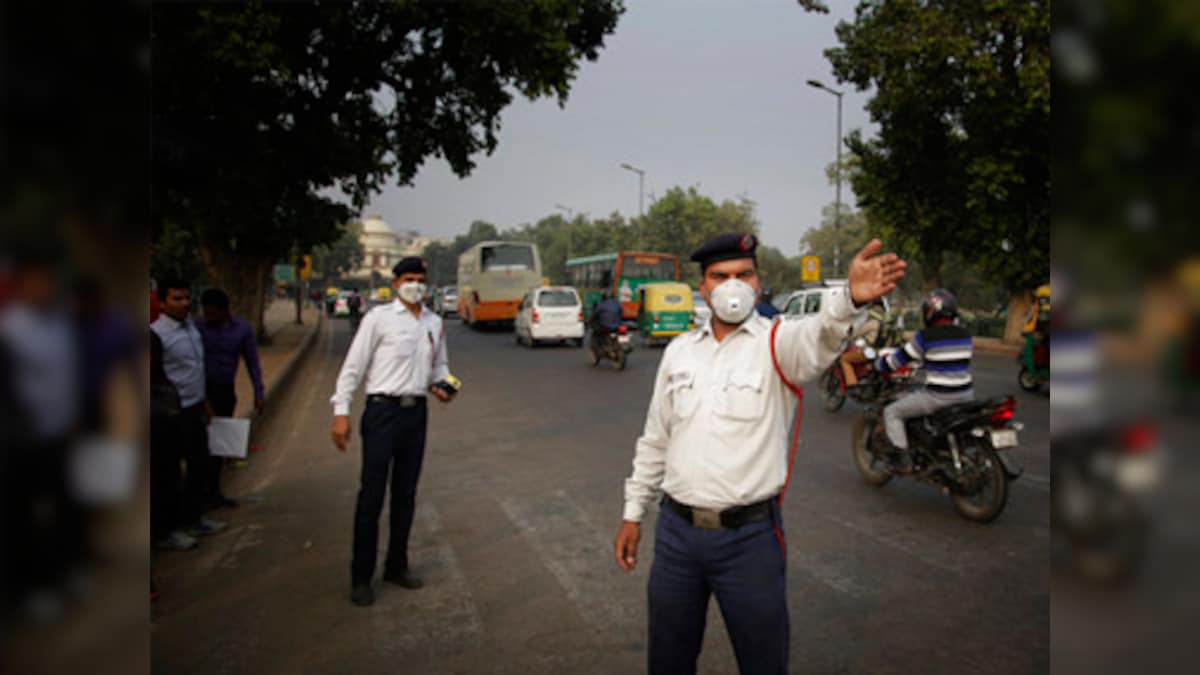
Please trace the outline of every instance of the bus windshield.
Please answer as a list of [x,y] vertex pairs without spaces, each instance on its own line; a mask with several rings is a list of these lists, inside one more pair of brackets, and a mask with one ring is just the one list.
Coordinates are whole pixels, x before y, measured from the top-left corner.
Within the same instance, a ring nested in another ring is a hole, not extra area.
[[676,275],[675,261],[671,259],[650,259],[642,257],[629,257],[624,259],[620,276],[638,279],[665,280],[676,280]]
[[528,246],[514,245],[498,245],[483,248],[481,252],[483,271],[496,271],[514,269],[522,269],[531,270],[535,267],[532,249]]

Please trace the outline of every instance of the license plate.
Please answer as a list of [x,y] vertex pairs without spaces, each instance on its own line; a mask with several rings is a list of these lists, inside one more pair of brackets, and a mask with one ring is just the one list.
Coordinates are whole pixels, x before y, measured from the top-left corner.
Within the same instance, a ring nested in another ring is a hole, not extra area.
[[617,341],[621,344],[627,344],[629,341],[629,337],[627,336],[619,336]]
[[1153,454],[1148,454],[1143,456],[1123,458],[1116,464],[1116,477],[1118,484],[1125,489],[1132,492],[1139,492],[1153,487],[1159,483],[1161,472],[1161,464],[1157,456]]
[[1013,447],[1017,446],[1017,434],[1016,430],[994,430],[990,432],[993,447],[998,449],[1003,448]]

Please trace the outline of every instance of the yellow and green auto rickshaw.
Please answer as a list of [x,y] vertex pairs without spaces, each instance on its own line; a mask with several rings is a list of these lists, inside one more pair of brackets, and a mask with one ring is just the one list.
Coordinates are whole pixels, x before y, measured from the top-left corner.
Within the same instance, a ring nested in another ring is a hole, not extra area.
[[648,346],[669,341],[673,337],[689,330],[694,308],[692,290],[687,284],[674,282],[642,284],[638,290],[639,308],[637,318],[639,332]]

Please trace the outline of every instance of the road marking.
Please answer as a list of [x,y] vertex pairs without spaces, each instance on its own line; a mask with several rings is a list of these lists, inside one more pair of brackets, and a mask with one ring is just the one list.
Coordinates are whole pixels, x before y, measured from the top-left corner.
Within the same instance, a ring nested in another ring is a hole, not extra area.
[[[480,644],[483,633],[483,623],[454,550],[445,539],[437,510],[426,500],[418,503],[410,540],[410,558],[418,571],[428,570],[422,574],[425,586],[414,593],[383,582],[376,585],[376,604],[368,609],[375,635],[371,641],[385,658],[394,658],[419,652],[434,658],[460,652],[465,646]],[[385,536],[381,536],[381,545],[386,546]],[[388,521],[385,513],[380,522]]]
[[[613,589],[630,583],[630,578],[616,566],[612,551],[612,544],[604,531],[591,523],[582,510],[563,490],[519,500],[511,497],[501,500],[500,507],[531,545],[541,561],[552,573],[587,624],[597,630],[620,634],[634,634],[643,629],[640,595],[618,592]],[[647,555],[637,569],[643,576],[650,560]]]

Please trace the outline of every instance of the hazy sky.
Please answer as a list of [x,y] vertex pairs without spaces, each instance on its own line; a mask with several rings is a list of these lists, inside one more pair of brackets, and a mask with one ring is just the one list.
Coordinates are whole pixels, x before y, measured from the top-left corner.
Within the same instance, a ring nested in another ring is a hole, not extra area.
[[[844,91],[843,134],[859,127],[872,134],[864,106],[867,96],[835,83],[822,50],[835,45],[834,24],[853,15],[853,1],[831,0],[831,15],[806,14],[794,0],[629,0],[614,34],[609,37],[596,62],[583,62],[564,109],[548,98],[532,103],[520,97],[502,113],[498,149],[490,156],[479,156],[473,174],[460,181],[441,158],[428,160],[411,187],[390,187],[375,197],[364,213],[381,215],[393,228],[437,236],[463,234],[474,219],[488,220],[503,230],[556,213],[555,203],[598,218],[617,210],[628,217],[638,214],[638,177],[618,166],[624,162],[645,170],[646,206],[672,186],[694,186],[717,202],[747,194],[756,204],[764,241],[796,256],[803,231],[819,222],[821,207],[833,201],[833,187],[827,184],[823,169],[835,156],[836,97],[804,84],[811,77]],[[843,184],[843,202],[854,203],[849,187]]]

